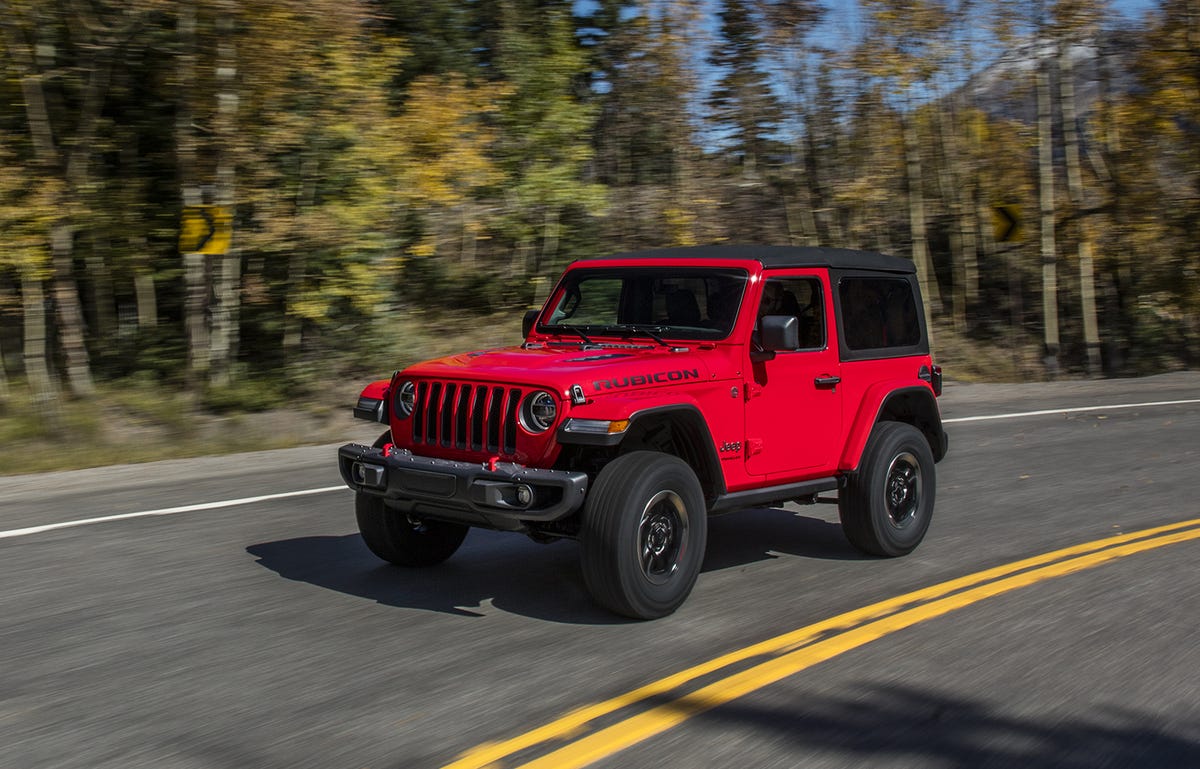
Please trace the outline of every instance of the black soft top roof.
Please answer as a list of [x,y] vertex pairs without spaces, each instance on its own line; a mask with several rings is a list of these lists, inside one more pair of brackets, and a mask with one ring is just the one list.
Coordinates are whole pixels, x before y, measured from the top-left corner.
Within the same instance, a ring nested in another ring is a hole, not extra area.
[[713,245],[707,246],[681,247],[635,251],[583,260],[588,263],[621,259],[682,259],[693,260],[716,259],[739,259],[756,260],[766,268],[788,268],[821,267],[837,269],[856,269],[902,273],[915,273],[915,265],[911,260],[870,251],[825,247],[790,246]]

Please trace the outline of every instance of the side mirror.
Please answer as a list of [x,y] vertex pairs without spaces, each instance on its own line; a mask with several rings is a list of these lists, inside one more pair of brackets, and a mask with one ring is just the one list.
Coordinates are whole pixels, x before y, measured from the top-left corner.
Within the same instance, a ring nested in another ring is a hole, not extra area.
[[523,319],[522,330],[523,338],[527,338],[531,332],[541,311],[540,309],[535,309],[526,311]]
[[776,351],[791,351],[799,348],[799,322],[795,316],[769,315],[763,317],[760,321],[760,345],[763,351],[752,355],[752,359],[756,361],[773,359]]

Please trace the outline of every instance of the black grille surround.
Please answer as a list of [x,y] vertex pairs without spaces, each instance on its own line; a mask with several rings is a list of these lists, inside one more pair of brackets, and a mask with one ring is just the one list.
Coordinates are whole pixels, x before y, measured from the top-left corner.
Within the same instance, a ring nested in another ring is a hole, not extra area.
[[510,385],[482,384],[441,380],[423,380],[416,382],[415,402],[409,420],[413,447],[427,446],[510,455],[515,454],[519,413],[522,399],[532,390]]

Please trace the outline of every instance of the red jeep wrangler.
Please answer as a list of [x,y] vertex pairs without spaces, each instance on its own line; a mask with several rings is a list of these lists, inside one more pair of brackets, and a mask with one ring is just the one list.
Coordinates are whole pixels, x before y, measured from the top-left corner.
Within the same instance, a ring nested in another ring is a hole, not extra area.
[[904,555],[919,545],[929,525],[935,498],[935,465],[948,447],[935,397],[941,392],[941,371],[931,360],[913,262],[875,253],[826,248],[723,246],[646,251],[576,262],[567,269],[545,305],[525,317],[525,341],[520,346],[461,354],[412,366],[364,389],[354,414],[389,426],[373,447],[350,443],[339,450],[340,473],[356,494],[356,515],[364,541],[379,558],[403,566],[430,566],[453,555],[471,526],[525,533],[536,540],[578,539],[585,583],[596,601],[621,615],[648,619],[672,613],[691,592],[705,554],[707,516],[753,506],[812,501],[834,491],[848,541],[867,554]]

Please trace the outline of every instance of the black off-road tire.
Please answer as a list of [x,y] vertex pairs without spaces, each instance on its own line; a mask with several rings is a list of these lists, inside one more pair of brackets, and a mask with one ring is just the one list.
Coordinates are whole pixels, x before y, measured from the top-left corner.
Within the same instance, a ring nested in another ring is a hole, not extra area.
[[583,577],[589,592],[599,604],[618,614],[637,619],[653,619],[673,613],[690,594],[700,570],[706,547],[707,511],[699,481],[689,465],[677,457],[652,451],[637,451],[618,457],[602,469],[588,493],[579,537]]
[[883,421],[875,425],[867,444],[857,473],[839,495],[839,512],[844,533],[850,543],[863,552],[872,555],[893,557],[908,554],[920,544],[930,524],[936,493],[935,463],[928,441],[918,429],[906,423]]
[[[414,523],[403,513],[388,508],[380,497],[360,492],[356,494],[355,509],[358,526],[365,544],[376,556],[395,565],[409,567],[425,567],[435,565],[448,559],[461,545],[469,529],[467,525],[438,521],[422,521]],[[391,441],[390,431],[384,433],[374,444],[377,449]]]

